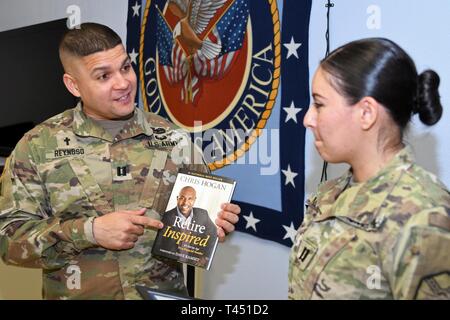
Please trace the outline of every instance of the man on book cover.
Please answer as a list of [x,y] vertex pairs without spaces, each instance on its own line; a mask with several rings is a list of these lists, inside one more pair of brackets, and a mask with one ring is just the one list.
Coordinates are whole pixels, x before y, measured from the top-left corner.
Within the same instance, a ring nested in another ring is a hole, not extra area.
[[[181,189],[177,198],[177,206],[163,214],[162,219],[164,226],[162,232],[169,226],[173,226],[182,225],[187,227],[191,231],[192,235],[197,235],[204,239],[208,238],[207,245],[201,249],[204,253],[203,257],[199,256],[200,260],[197,265],[201,265],[206,264],[209,259],[211,252],[214,247],[215,239],[217,236],[217,228],[213,221],[211,220],[207,210],[193,206],[196,199],[196,190],[190,186],[186,186]],[[162,246],[163,248],[174,252],[189,253],[182,249],[186,248],[186,244],[183,242],[177,245],[175,240],[171,241],[167,241]],[[206,228],[201,228],[203,226]]]

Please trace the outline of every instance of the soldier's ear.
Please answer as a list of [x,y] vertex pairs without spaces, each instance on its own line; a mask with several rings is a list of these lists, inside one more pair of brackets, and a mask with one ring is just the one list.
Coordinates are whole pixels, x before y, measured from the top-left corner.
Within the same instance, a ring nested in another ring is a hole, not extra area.
[[67,73],[64,73],[63,77],[63,81],[66,87],[70,93],[76,97],[80,97],[81,96],[77,83],[76,79],[74,77]]
[[359,118],[359,122],[362,130],[366,131],[372,128],[376,122],[379,116],[379,108],[382,107],[374,98],[370,97],[363,97],[357,104]]

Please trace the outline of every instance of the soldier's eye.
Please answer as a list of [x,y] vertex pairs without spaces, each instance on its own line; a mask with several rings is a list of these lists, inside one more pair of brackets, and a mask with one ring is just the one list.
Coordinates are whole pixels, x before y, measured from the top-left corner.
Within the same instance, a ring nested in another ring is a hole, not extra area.
[[314,102],[313,105],[314,107],[318,108],[323,107],[323,104],[318,102]]
[[108,74],[104,73],[106,74],[102,74],[96,79],[101,80],[107,80],[109,78],[109,74]]
[[131,64],[127,64],[123,66],[123,70],[127,72],[131,69]]

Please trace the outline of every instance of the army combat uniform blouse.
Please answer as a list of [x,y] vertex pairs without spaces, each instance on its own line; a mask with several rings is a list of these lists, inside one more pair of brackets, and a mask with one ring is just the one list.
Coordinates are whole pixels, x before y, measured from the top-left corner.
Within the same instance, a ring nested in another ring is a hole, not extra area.
[[157,231],[147,228],[131,250],[108,250],[96,245],[92,233],[92,219],[114,211],[147,208],[146,215],[160,220],[160,213],[164,212],[178,169],[184,167],[199,171],[208,171],[200,155],[195,153],[188,137],[159,116],[136,109],[134,115],[115,138],[87,117],[79,104],[76,108],[68,110],[42,123],[26,134],[18,144],[7,162],[1,181],[0,214],[0,255],[8,265],[43,268],[43,297],[49,299],[131,299],[140,298],[134,286],[138,284],[176,292],[185,292],[180,265],[152,257],[150,251]]
[[436,177],[421,168],[413,162],[410,149],[407,147],[402,150],[373,178],[363,183],[352,183],[351,171],[339,178],[322,184],[315,195],[307,200],[305,218],[298,232],[291,252],[289,268],[289,299],[450,299],[450,194]]

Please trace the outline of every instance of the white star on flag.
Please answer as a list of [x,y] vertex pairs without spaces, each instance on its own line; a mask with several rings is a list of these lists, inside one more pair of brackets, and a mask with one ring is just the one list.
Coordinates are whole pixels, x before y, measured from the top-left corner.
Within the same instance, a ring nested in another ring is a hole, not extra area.
[[257,230],[256,229],[256,223],[260,222],[260,219],[258,219],[254,218],[252,211],[251,211],[249,215],[247,216],[244,215],[243,218],[247,221],[246,225],[246,229],[252,227],[256,233]]
[[298,174],[292,171],[291,170],[290,165],[289,164],[287,170],[282,170],[282,173],[286,176],[285,185],[291,183],[295,189],[294,177],[295,178]]
[[132,6],[133,12],[133,17],[137,15],[138,17],[140,13],[140,9],[141,5],[138,5],[137,1],[133,7]]
[[302,112],[302,108],[296,108],[293,101],[291,101],[291,103],[289,107],[282,108],[286,111],[287,115],[285,121],[285,123],[292,119],[296,124],[297,122],[297,112],[298,114],[301,110]]
[[289,238],[291,239],[292,243],[294,243],[297,232],[297,231],[294,227],[293,222],[291,222],[290,226],[288,226],[282,225],[286,232],[285,237],[284,235],[283,240]]
[[134,47],[131,53],[129,53],[130,58],[133,64],[134,63],[136,66],[137,64],[137,57],[139,54],[140,53],[136,53]]
[[287,59],[292,55],[294,55],[297,59],[299,58],[298,56],[297,49],[303,44],[299,43],[296,43],[294,40],[293,36],[292,35],[290,43],[286,43],[282,44],[288,49],[288,51],[286,59]]

